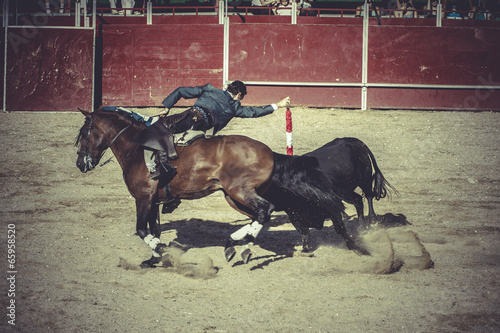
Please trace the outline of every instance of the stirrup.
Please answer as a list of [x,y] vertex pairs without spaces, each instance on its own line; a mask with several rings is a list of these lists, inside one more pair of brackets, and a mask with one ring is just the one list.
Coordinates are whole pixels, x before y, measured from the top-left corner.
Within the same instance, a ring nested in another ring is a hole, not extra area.
[[154,181],[155,180],[159,179],[161,174],[161,170],[160,167],[158,167],[152,172],[151,173],[151,177]]
[[151,178],[155,180],[159,179],[163,183],[167,184],[174,178],[177,173],[177,169],[171,163],[169,158],[167,158],[168,154],[164,151],[157,151],[156,158],[156,169],[151,172]]
[[180,205],[181,201],[179,198],[174,198],[164,203],[162,209],[161,213],[164,214],[171,213]]
[[165,184],[167,184],[163,186],[167,186],[177,174],[177,168],[171,165],[172,164],[168,161],[166,164],[160,163],[159,169],[163,169],[163,171],[160,171],[160,185]]

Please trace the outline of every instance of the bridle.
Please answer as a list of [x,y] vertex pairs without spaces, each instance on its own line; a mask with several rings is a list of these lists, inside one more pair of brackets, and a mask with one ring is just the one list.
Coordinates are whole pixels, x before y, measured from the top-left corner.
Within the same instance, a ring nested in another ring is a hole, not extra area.
[[[123,133],[133,125],[131,123],[118,132],[108,145],[102,151],[98,157],[88,152],[88,143],[87,146],[87,150],[78,150],[76,154],[83,156],[83,161],[86,167],[90,170],[94,167],[93,164],[93,160],[99,161],[102,157],[108,148],[112,146],[113,144],[118,138]],[[93,123],[93,115],[89,119],[90,119],[88,128],[86,136],[88,141],[90,137]],[[112,158],[112,157],[101,164],[101,166],[107,164]]]

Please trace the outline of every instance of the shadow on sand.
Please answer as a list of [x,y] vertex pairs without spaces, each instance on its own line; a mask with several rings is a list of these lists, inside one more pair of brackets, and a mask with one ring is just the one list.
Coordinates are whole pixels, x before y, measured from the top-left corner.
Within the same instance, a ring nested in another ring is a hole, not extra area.
[[[190,248],[221,247],[221,255],[224,246],[231,233],[241,228],[242,224],[235,225],[216,221],[192,218],[192,219],[173,220],[161,225],[161,232],[175,230],[177,234],[175,241]],[[285,258],[292,257],[301,246],[301,236],[296,230],[273,230],[276,228],[288,224],[289,220],[286,214],[279,215],[275,214],[261,232],[255,243],[261,248],[275,254],[252,258],[252,260],[267,259],[252,269],[258,269]],[[389,213],[382,215],[378,215],[376,220],[369,224],[362,223],[358,218],[350,216],[343,221],[350,235],[357,238],[361,232],[368,230],[374,225],[384,228],[395,228],[411,224],[403,214],[396,214]],[[310,229],[311,247],[315,250],[322,245],[347,249],[344,241],[335,231],[328,219],[322,230]],[[235,222],[251,222],[249,218]],[[239,261],[235,261],[234,266],[243,264]]]

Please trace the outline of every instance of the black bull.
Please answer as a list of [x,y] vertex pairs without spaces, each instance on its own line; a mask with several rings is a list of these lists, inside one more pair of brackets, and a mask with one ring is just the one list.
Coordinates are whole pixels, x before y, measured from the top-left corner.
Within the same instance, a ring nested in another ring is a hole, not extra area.
[[[308,158],[307,164],[318,165],[320,170],[330,177],[335,191],[342,200],[355,206],[359,220],[364,222],[363,197],[355,192],[356,187],[361,189],[368,202],[369,212],[367,221],[372,222],[376,217],[373,207],[373,199],[379,200],[388,194],[388,187],[397,193],[395,188],[389,184],[378,167],[374,156],[370,150],[361,140],[354,138],[338,138],[321,147],[300,157],[283,155],[275,153],[275,160],[283,160],[296,159],[301,160],[305,163],[304,157]],[[262,197],[274,204],[276,211],[285,211],[289,217],[291,222],[301,235],[303,243],[303,251],[307,252],[311,250],[309,243],[309,228],[322,229],[326,218],[331,218],[330,214],[313,201],[307,201],[281,188],[273,185]],[[306,179],[303,184],[308,184]]]

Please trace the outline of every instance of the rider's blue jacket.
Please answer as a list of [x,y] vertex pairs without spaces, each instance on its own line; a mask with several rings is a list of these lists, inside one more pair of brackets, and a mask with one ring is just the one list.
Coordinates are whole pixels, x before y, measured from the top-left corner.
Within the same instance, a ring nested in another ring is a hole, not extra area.
[[179,101],[181,97],[186,99],[197,98],[194,105],[209,110],[213,113],[214,117],[217,122],[214,126],[214,132],[218,131],[225,127],[233,117],[248,118],[258,117],[270,114],[277,109],[276,105],[270,105],[257,107],[247,106],[241,106],[240,102],[233,99],[229,92],[216,88],[212,84],[207,84],[203,86],[189,87],[179,87],[163,100],[162,104],[167,108],[171,108]]

